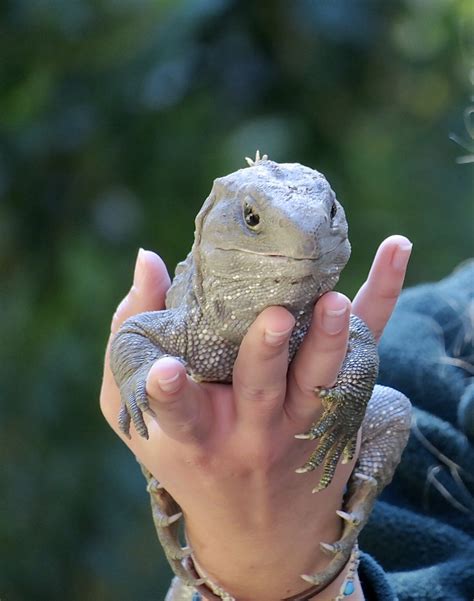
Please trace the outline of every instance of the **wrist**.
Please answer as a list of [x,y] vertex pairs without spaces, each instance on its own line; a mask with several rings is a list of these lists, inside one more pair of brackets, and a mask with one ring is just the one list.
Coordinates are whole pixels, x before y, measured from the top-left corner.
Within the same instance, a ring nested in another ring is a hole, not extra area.
[[308,588],[301,575],[319,573],[326,569],[331,559],[321,548],[320,543],[332,543],[340,538],[343,523],[335,511],[342,506],[343,492],[349,466],[343,465],[329,488],[314,495],[310,494],[313,484],[310,478],[302,480],[299,475],[295,475],[296,484],[307,484],[308,490],[295,491],[295,482],[285,481],[285,475],[280,479],[278,485],[267,487],[264,483],[260,486],[247,482],[230,496],[222,487],[213,487],[212,502],[204,495],[205,502],[199,499],[181,505],[184,509],[187,537],[197,563],[210,578],[238,599],[268,599],[272,601],[294,595]]
[[[310,587],[301,577],[302,574],[315,574],[327,568],[330,558],[321,549],[320,542],[330,542],[338,539],[341,531],[341,521],[333,509],[325,511],[326,503],[320,503],[317,509],[305,518],[294,506],[291,510],[299,520],[294,524],[288,518],[288,508],[283,516],[276,514],[268,525],[246,524],[235,521],[217,519],[210,523],[196,524],[186,516],[187,530],[187,537],[198,565],[209,578],[238,599],[265,600],[285,599]],[[318,595],[317,600],[325,597]]]
[[[359,557],[359,551],[357,541],[348,562],[332,580],[326,584],[314,585],[288,597],[281,594],[277,598],[282,601],[363,601],[364,597],[358,573]],[[198,567],[192,558],[188,557],[185,561],[187,571],[196,578],[206,578],[206,583],[196,589],[200,594],[199,599],[203,601],[237,601],[237,599],[215,582],[214,583],[199,565]],[[248,597],[239,597],[239,601],[269,601],[275,599],[274,594],[270,595],[266,592],[257,597],[255,593]]]

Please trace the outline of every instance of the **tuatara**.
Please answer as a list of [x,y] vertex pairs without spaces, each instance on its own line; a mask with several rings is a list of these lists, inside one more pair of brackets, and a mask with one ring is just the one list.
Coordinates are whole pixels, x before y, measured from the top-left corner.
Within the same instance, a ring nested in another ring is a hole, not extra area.
[[[166,297],[166,310],[140,314],[126,321],[114,339],[111,348],[111,366],[123,399],[118,425],[128,435],[131,422],[142,437],[149,436],[142,412],[150,412],[145,385],[147,375],[154,362],[163,355],[171,355],[180,359],[194,378],[201,381],[231,382],[233,367],[241,341],[250,325],[264,308],[273,305],[283,306],[294,315],[296,323],[291,337],[289,359],[293,357],[310,325],[313,306],[320,296],[334,287],[350,255],[347,223],[343,209],[322,173],[298,164],[279,164],[257,154],[255,161],[248,160],[249,167],[215,180],[210,194],[196,218],[195,242],[187,258],[177,266],[175,277]],[[362,444],[357,466],[350,480],[341,516],[345,523],[341,539],[333,544],[321,544],[332,560],[323,572],[303,578],[313,584],[313,594],[324,587],[345,566],[360,531],[366,523],[376,497],[391,478],[407,441],[410,425],[410,403],[401,393],[375,385],[378,369],[378,356],[375,342],[367,326],[357,317],[351,316],[348,352],[334,388],[316,390],[322,400],[324,415],[298,438],[319,439],[315,450],[298,472],[308,472],[323,464],[323,473],[314,491],[322,490],[330,484],[339,460],[348,461],[354,456],[357,434],[362,425]],[[190,550],[179,546],[176,521],[181,515],[178,505],[145,468],[155,525],[168,559],[178,579],[168,600],[188,599],[192,592],[200,590],[210,599],[209,582],[198,577],[187,560]],[[228,598],[222,590],[213,588],[217,598]]]

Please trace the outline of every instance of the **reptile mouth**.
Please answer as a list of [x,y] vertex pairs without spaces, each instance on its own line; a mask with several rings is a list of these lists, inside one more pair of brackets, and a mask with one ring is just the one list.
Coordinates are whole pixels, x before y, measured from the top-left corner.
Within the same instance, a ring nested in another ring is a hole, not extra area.
[[285,255],[280,253],[264,252],[259,252],[241,248],[230,248],[216,247],[217,250],[228,252],[240,252],[253,255],[260,256],[269,257],[273,259],[289,260],[296,261],[314,261],[319,259],[322,255],[306,256],[293,256]]
[[220,247],[216,247],[217,250],[228,252],[240,252],[258,256],[267,257],[278,260],[305,261],[316,261],[329,254],[332,253],[346,241],[345,238],[334,246],[322,253],[314,255],[304,256],[294,256],[271,252],[259,252],[244,248],[234,247],[228,248]]

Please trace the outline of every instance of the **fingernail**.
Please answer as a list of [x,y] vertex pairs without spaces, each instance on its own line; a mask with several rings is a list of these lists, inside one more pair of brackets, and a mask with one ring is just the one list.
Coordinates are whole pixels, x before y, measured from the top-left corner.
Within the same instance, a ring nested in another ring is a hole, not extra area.
[[170,393],[174,393],[179,389],[180,385],[180,374],[181,373],[177,372],[171,376],[166,378],[162,377],[158,377],[158,383],[161,389],[165,392]]
[[293,326],[288,329],[283,331],[278,332],[270,330],[265,330],[264,337],[266,343],[271,346],[279,346],[285,343],[289,337],[289,336],[293,329]]
[[143,248],[140,248],[138,252],[135,266],[133,282],[133,286],[139,289],[142,286],[144,277],[144,254],[145,252]]
[[344,301],[344,306],[338,309],[330,309],[326,308],[323,313],[322,318],[322,327],[324,331],[328,334],[333,335],[340,333],[344,328],[346,323],[347,303]]
[[393,255],[392,260],[392,266],[395,270],[402,271],[406,268],[412,249],[412,242],[408,241],[400,244],[396,249]]

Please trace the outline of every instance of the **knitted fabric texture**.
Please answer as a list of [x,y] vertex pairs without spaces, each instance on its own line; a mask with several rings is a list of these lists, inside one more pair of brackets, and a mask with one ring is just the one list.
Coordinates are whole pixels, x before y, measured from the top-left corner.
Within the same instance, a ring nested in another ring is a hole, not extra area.
[[[437,283],[418,286],[403,293],[380,344],[381,364],[379,383],[399,389],[409,397],[414,406],[415,423],[405,452],[392,484],[385,490],[360,538],[361,549],[376,559],[385,571],[386,578],[400,601],[470,601],[474,596],[474,389],[473,381],[474,353],[473,345],[474,287],[474,261],[463,263],[452,275]],[[389,599],[388,592],[384,597],[367,592],[367,599]],[[362,579],[369,583],[374,580],[375,572],[370,576]],[[369,570],[374,568],[362,562]]]

